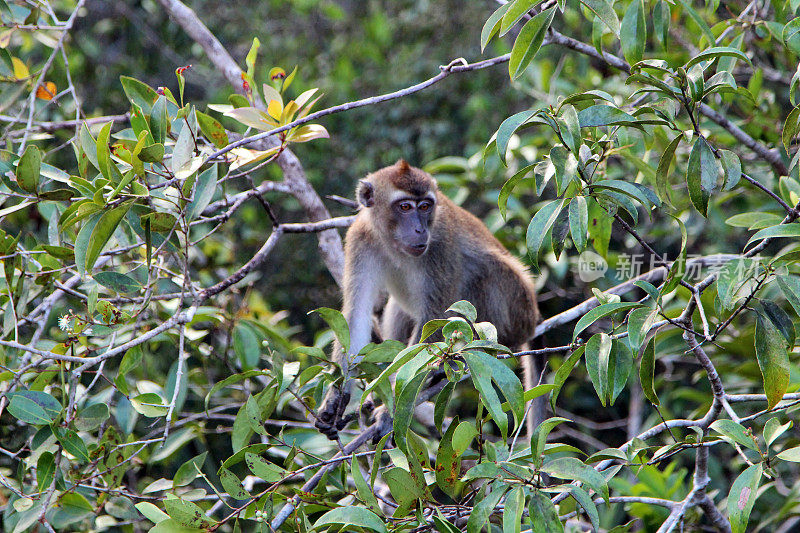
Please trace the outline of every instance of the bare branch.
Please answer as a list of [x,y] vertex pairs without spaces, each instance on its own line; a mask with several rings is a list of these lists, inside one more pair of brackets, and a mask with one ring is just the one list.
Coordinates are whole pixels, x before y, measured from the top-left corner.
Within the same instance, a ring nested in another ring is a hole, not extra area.
[[[191,9],[178,0],[158,0],[170,15],[192,39],[199,44],[212,62],[237,92],[243,93],[242,78],[242,70],[222,45]],[[276,159],[284,174],[284,182],[288,185],[290,192],[299,202],[312,222],[330,219],[331,217],[318,195],[308,181],[300,162],[292,152],[286,149]],[[334,229],[318,233],[320,252],[327,267],[334,279],[340,284],[344,266],[344,256],[341,238]],[[273,147],[278,141],[272,140],[267,147]]]

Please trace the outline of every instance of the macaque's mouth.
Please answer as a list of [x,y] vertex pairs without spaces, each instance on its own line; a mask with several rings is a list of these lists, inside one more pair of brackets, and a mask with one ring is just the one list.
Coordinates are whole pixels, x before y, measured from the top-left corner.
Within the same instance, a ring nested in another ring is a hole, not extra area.
[[426,252],[428,245],[426,244],[420,244],[416,245],[409,245],[405,246],[406,251],[411,255],[417,257],[421,256]]

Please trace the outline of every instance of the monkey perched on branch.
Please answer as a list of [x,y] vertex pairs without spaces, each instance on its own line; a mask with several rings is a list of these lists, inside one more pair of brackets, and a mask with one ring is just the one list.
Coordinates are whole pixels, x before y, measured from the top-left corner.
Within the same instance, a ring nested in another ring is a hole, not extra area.
[[[522,347],[533,335],[539,316],[533,282],[523,264],[509,253],[479,219],[455,204],[439,191],[435,178],[401,160],[394,165],[381,169],[361,180],[356,191],[361,210],[346,235],[343,289],[343,313],[350,328],[350,354],[345,354],[339,342],[334,344],[333,358],[345,371],[342,389],[330,387],[318,413],[317,428],[333,439],[349,420],[343,414],[350,397],[349,364],[358,362],[356,354],[371,341],[373,309],[388,295],[380,328],[383,339],[394,339],[412,344],[420,341],[422,327],[430,320],[443,317],[450,305],[459,300],[467,300],[475,306],[479,321],[489,321],[497,328],[498,342],[514,349]],[[533,362],[529,356],[523,359],[526,389],[533,385]],[[532,416],[541,417],[541,413],[532,413],[527,420],[530,434]]]

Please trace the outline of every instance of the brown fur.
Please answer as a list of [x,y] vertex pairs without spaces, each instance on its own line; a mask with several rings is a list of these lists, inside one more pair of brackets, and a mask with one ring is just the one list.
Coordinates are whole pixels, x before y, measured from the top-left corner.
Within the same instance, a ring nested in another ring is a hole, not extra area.
[[[390,265],[416,264],[428,273],[427,300],[415,310],[406,308],[405,311],[418,320],[426,320],[443,317],[446,309],[454,302],[462,299],[470,301],[477,308],[479,321],[490,321],[498,328],[498,341],[516,349],[531,338],[539,318],[534,286],[527,269],[521,262],[510,254],[478,218],[455,204],[438,190],[435,181],[431,176],[401,160],[394,165],[377,171],[366,178],[375,190],[375,206],[363,210],[346,234],[346,280],[352,277],[352,270],[347,266],[358,262],[358,257],[364,253],[379,257]],[[393,189],[405,191],[415,196],[421,196],[431,190],[435,191],[437,202],[433,219],[429,227],[431,234],[429,249],[423,256],[416,258],[404,256],[395,249],[385,247],[392,231],[381,231],[394,226],[387,200]]]
[[[366,344],[366,314],[372,315],[373,307],[389,294],[383,317],[382,336],[412,343],[419,342],[421,328],[428,320],[444,317],[446,309],[456,301],[467,300],[475,306],[479,321],[490,321],[497,329],[499,342],[517,350],[532,338],[539,316],[534,285],[525,266],[508,252],[479,219],[454,203],[438,190],[436,181],[428,174],[402,160],[393,165],[372,173],[359,183],[358,196],[364,206],[346,234],[343,313],[350,324],[353,354]],[[406,252],[397,237],[398,216],[392,206],[392,199],[398,196],[398,190],[417,200],[435,194],[435,205],[426,222],[429,234],[428,246],[424,254],[415,257]],[[334,348],[333,358],[347,368],[347,359],[338,342]],[[320,415],[343,410],[339,404],[334,409],[327,398]],[[526,388],[531,388],[531,373],[526,369]]]

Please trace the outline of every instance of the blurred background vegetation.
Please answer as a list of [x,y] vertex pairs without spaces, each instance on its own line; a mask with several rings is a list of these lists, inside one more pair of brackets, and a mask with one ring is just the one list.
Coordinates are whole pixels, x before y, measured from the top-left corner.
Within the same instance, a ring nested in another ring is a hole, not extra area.
[[[633,94],[635,87],[625,85],[625,75],[564,48],[547,46],[519,81],[510,82],[505,65],[453,76],[421,92],[392,102],[329,116],[321,120],[332,136],[293,147],[318,194],[351,197],[357,179],[402,157],[435,173],[444,192],[480,217],[515,254],[525,259],[525,229],[540,201],[554,197],[549,189],[539,198],[530,186],[519,186],[509,200],[508,218],[504,222],[497,208],[498,191],[515,170],[543,158],[557,141],[547,128],[531,128],[513,140],[508,169],[493,154],[484,161],[479,156],[500,122],[526,108],[556,104],[556,98],[591,89],[605,90],[619,98]],[[478,39],[483,23],[497,5],[489,1],[242,0],[231,2],[187,1],[242,66],[255,37],[261,41],[256,79],[266,81],[270,67],[300,68],[291,95],[316,86],[325,94],[319,108],[408,87],[436,74],[439,66],[461,56],[471,61],[509,52],[511,39],[495,39],[482,55]],[[175,68],[188,65],[186,97],[203,111],[207,103],[225,103],[232,89],[191,39],[166,16],[156,1],[88,1],[72,33],[68,51],[74,84],[88,116],[126,113],[130,106],[119,82],[120,75],[132,75],[154,87],[166,86],[176,93]],[[339,290],[320,259],[315,234],[283,238],[258,277],[214,304],[263,326],[262,334],[282,349],[285,336],[309,345],[325,324],[309,311],[322,306],[339,308]],[[767,67],[737,70],[736,81],[750,90],[754,100],[725,95],[720,106],[750,135],[770,145],[779,145],[780,124],[791,108],[787,91],[796,60],[788,51],[775,50],[770,27],[762,25],[748,31],[748,41]],[[724,223],[733,214],[751,211],[780,212],[769,199],[743,184],[737,190],[716,195],[707,219],[700,216],[683,196],[676,201],[677,215],[688,225],[690,253],[737,252],[747,240],[748,233]],[[215,280],[208,274],[237,268],[262,245],[271,225],[260,204],[251,200],[238,212],[237,219],[200,243],[195,263],[201,272],[197,279],[207,286]],[[664,396],[662,416],[690,418],[705,409],[711,396],[694,360],[686,358],[678,333],[666,335],[660,347],[657,388],[673,379],[678,383]],[[550,253],[539,262],[540,306],[546,318],[590,297],[591,290],[573,274],[574,249],[557,256]],[[714,363],[729,381],[729,392],[749,392],[760,379],[753,353],[752,321],[735,337],[723,336]],[[659,134],[631,133],[624,149],[609,162],[608,176],[632,180],[640,171],[648,185],[668,140]],[[585,378],[568,380],[559,400],[584,425],[626,418],[629,389],[638,385],[632,380],[615,407],[599,410],[597,397]],[[667,468],[640,471],[637,489],[625,488],[624,492],[678,498],[688,485],[688,471],[678,459]],[[642,213],[638,231],[671,260],[679,253],[681,236],[672,218],[660,212],[649,219]],[[659,55],[677,65],[685,61],[698,28],[686,15],[673,26],[672,43]],[[605,289],[621,281],[614,270],[619,254],[642,252],[633,237],[614,230],[609,248],[610,270],[594,286]],[[48,221],[19,212],[4,220],[6,232],[27,236],[47,234]],[[573,8],[558,18],[560,32],[585,42],[592,42],[592,25]],[[154,357],[146,358],[156,376],[172,375],[170,358],[159,358],[174,346],[174,338],[149,346]],[[770,168],[741,150],[745,170],[772,190],[781,190]],[[281,222],[303,221],[304,214],[288,195],[268,195]],[[624,425],[597,426],[606,444],[616,447],[626,440]],[[201,383],[208,366],[226,364],[233,373],[235,361],[196,357],[194,383]],[[652,525],[664,520],[662,510],[642,506],[632,512]],[[19,53],[35,64],[46,51],[30,38]],[[683,190],[686,152],[678,157],[670,186]],[[50,106],[48,120],[68,120],[74,117],[74,107]],[[67,169],[74,166],[74,153],[65,148],[48,161]],[[255,181],[280,179],[280,170],[274,164],[254,173]],[[712,480],[716,473],[736,453],[727,449],[711,462]],[[568,327],[548,334],[548,346],[570,342]],[[67,85],[64,70],[57,61],[51,76],[59,88]],[[724,6],[710,4],[702,13],[711,26]],[[333,216],[352,213],[348,207],[326,199]],[[721,145],[736,145],[727,132],[713,131]],[[784,21],[788,8],[776,4],[774,19]],[[213,345],[225,359],[231,348],[220,341]],[[658,423],[658,414],[648,411],[642,425]],[[239,124],[215,114],[228,128],[243,131]],[[702,297],[707,308],[714,308],[714,293]],[[769,511],[770,499],[761,499],[756,510]],[[475,395],[466,394],[457,401],[475,405]],[[66,143],[74,132],[66,130],[57,134]],[[200,404],[200,394],[189,397],[195,409]],[[725,492],[731,483],[721,478],[720,489]],[[54,312],[50,330],[57,333]],[[648,47],[661,45],[651,38]]]

